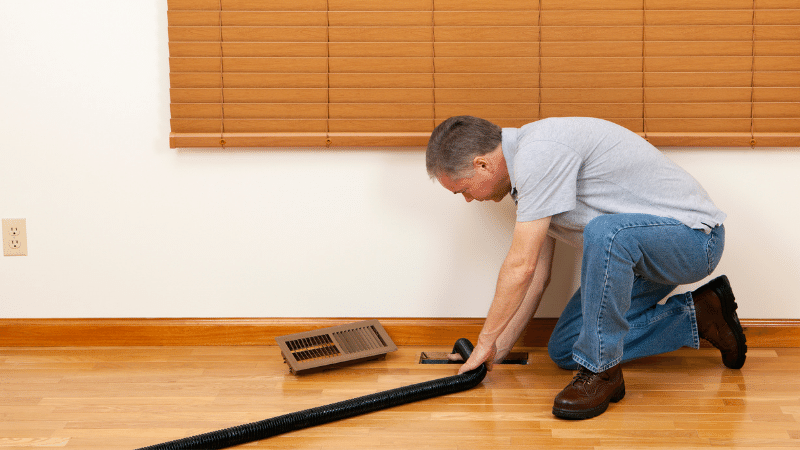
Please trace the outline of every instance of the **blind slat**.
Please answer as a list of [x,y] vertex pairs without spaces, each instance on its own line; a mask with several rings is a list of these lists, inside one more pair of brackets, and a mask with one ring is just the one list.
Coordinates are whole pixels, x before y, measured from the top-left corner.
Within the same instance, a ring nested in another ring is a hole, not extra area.
[[328,24],[332,27],[362,27],[369,28],[392,27],[392,29],[397,29],[397,27],[418,27],[422,24],[430,25],[432,22],[432,12],[429,8],[427,11],[346,11],[331,11],[328,15]]
[[291,132],[325,132],[327,125],[326,119],[312,119],[274,118],[270,120],[264,119],[240,118],[224,119],[225,131],[229,133],[252,133]]
[[345,89],[335,88],[329,89],[329,98],[331,103],[420,103],[433,104],[434,93],[432,89],[428,88],[376,88],[372,89],[356,88],[349,88]]
[[185,11],[168,11],[168,17],[170,25],[183,26],[220,26],[220,17],[224,26],[327,26],[327,11],[223,11],[220,15],[219,11],[207,11],[187,10]]
[[433,67],[433,58],[388,57],[331,57],[329,60],[329,67],[331,72],[336,73],[423,73],[428,74],[432,73]]
[[759,87],[754,88],[754,101],[759,102],[795,102],[800,103],[800,87],[771,87],[767,88]]
[[[264,118],[285,119],[326,119],[328,105],[324,103],[230,103],[226,102],[224,106],[225,118],[250,118],[255,119]],[[216,103],[173,103],[171,107],[173,118],[222,118],[223,110],[222,104]]]
[[[488,117],[533,117],[537,116],[538,104],[471,104],[467,103],[459,104],[438,104],[436,108],[437,115],[444,117],[466,114]],[[614,104],[550,104],[542,103],[542,110],[548,116],[576,116],[611,117],[641,117],[641,106],[636,105]]]
[[475,89],[496,88],[538,88],[538,78],[529,74],[521,73],[512,74],[506,73],[473,73],[435,73],[434,76],[436,87],[445,88],[471,88]]
[[493,26],[536,26],[539,20],[539,12],[536,10],[517,10],[511,11],[498,9],[494,11],[434,11],[433,18],[437,27],[442,26],[457,26],[461,27],[466,26],[472,27]]
[[275,27],[298,26],[307,26],[326,27],[328,23],[327,19],[328,15],[326,11],[300,11],[296,10],[288,11],[223,11],[221,15],[223,26],[229,26],[252,27]]
[[[232,73],[224,75],[226,87],[235,88],[288,88],[292,87],[303,88],[327,88],[327,75],[323,73]],[[190,72],[178,73],[174,72],[170,74],[171,86],[175,88],[222,88],[220,73],[206,73]]]
[[671,118],[744,118],[750,119],[751,114],[751,108],[749,102],[727,102],[721,103],[703,102],[702,107],[698,107],[698,103],[674,103],[647,103],[646,110],[648,121],[652,119]]
[[[297,88],[280,88],[262,89],[256,88],[234,89],[225,88],[224,97],[227,102],[240,103],[252,102],[257,103],[325,103],[328,99],[328,91],[324,88],[301,89]],[[218,88],[172,88],[171,93],[171,102],[176,103],[222,103],[223,91]]]
[[302,26],[246,27],[224,26],[222,28],[223,41],[228,42],[325,42],[328,40],[328,29],[324,26]]
[[752,56],[693,56],[691,57],[647,57],[645,62],[648,74],[651,72],[735,72],[737,71],[750,73],[752,65]]
[[429,24],[425,26],[407,27],[329,27],[329,36],[330,42],[431,42],[433,33]]
[[531,74],[538,73],[539,63],[538,58],[522,57],[437,57],[435,60],[436,73],[524,73]]
[[512,43],[530,43],[538,41],[539,32],[538,27],[532,26],[502,27],[493,26],[479,27],[453,26],[437,26],[434,32],[436,42],[507,42]]
[[433,88],[433,77],[428,73],[330,73],[330,88],[382,88],[388,86],[400,86],[409,88],[416,87],[423,88],[421,87]]
[[557,117],[582,116],[588,116],[606,119],[615,118],[642,118],[642,109],[641,104],[611,103],[580,103],[543,103],[541,108],[543,113],[546,117],[556,116]]
[[[271,0],[267,2],[260,0],[222,0],[222,9],[226,11],[326,11],[327,7],[327,0]],[[220,4],[220,0],[214,0],[217,4],[214,9],[218,9]],[[194,0],[181,0],[190,4]],[[210,0],[202,0],[204,3]]]
[[331,133],[344,132],[354,133],[357,132],[417,132],[430,134],[430,125],[432,121],[432,115],[423,119],[393,119],[389,118],[373,119],[330,119],[329,124]]
[[736,132],[750,128],[750,118],[688,118],[648,118],[647,125],[648,131],[657,132],[711,132]]
[[223,54],[228,57],[328,57],[328,51],[326,43],[283,43],[279,42],[271,43],[222,43],[214,42],[192,43],[181,42],[170,44],[170,54],[174,57],[209,57],[218,58]]
[[705,10],[750,9],[753,4],[752,0],[647,0],[647,4],[648,10],[674,10],[687,11],[690,15],[696,10]]
[[401,2],[387,2],[384,0],[328,0],[329,10],[333,12],[338,11],[422,11],[431,9],[431,0],[405,0]]
[[[325,133],[326,124],[326,120],[322,119],[314,120],[292,120],[286,119],[272,120],[254,119],[256,120],[238,119],[225,119],[226,132],[310,132],[308,131]],[[211,119],[171,119],[173,133],[216,133],[220,137],[220,121]],[[219,145],[218,141],[215,146]]]
[[539,94],[539,90],[530,88],[516,88],[512,89],[506,88],[475,89],[465,88],[437,88],[435,91],[437,101],[441,103],[461,103],[465,102],[472,103],[523,103],[534,104],[538,102]]
[[[436,0],[435,5],[437,11],[495,11],[499,10],[508,11],[536,9],[537,5],[533,2],[529,0],[495,0],[488,2],[485,0]],[[619,0],[608,0],[615,2]]]
[[[182,119],[173,117],[170,122],[171,124],[171,129],[173,133],[218,133],[218,137],[221,129],[221,121],[217,119]],[[212,146],[218,146],[219,142],[218,141]]]
[[334,57],[420,57],[433,58],[434,50],[429,42],[406,42],[389,45],[383,42],[341,42],[341,43],[329,43],[329,56]]
[[244,72],[251,73],[255,72],[266,73],[326,73],[328,68],[327,58],[321,57],[308,57],[294,58],[290,57],[262,58],[255,57],[251,58],[225,57],[224,62],[217,58],[170,58],[170,69],[174,72],[211,72],[220,73],[223,63],[227,73]]
[[749,104],[752,90],[748,87],[682,87],[664,88],[646,87],[646,93],[648,104],[653,103],[709,103],[732,102],[745,102]]
[[367,119],[373,118],[382,119],[427,119],[429,124],[433,117],[433,105],[429,103],[361,103],[357,104],[351,103],[332,103],[329,105],[331,117],[337,119],[354,119],[352,118]]
[[592,42],[615,41],[635,41],[640,43],[642,40],[643,28],[641,25],[637,26],[600,26],[586,27],[564,26],[552,26],[542,25],[541,38],[543,43],[550,42]]

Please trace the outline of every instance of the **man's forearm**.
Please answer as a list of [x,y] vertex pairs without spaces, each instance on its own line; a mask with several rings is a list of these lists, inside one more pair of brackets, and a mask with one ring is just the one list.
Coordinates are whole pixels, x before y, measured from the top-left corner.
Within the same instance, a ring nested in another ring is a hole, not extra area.
[[504,263],[499,275],[494,299],[488,313],[481,332],[480,338],[489,341],[495,341],[503,334],[507,327],[518,314],[520,308],[523,303],[534,274],[519,267],[509,267]]
[[527,326],[531,318],[535,313],[540,303],[544,290],[542,286],[538,286],[531,282],[531,286],[522,304],[519,308],[514,316],[497,339],[497,361],[505,357],[511,350]]
[[534,275],[524,299],[513,318],[509,322],[497,340],[497,353],[496,360],[500,361],[508,354],[525,329],[531,318],[536,312],[539,306],[541,299],[546,288],[549,283],[554,247],[554,241],[549,237],[540,253],[540,257]]

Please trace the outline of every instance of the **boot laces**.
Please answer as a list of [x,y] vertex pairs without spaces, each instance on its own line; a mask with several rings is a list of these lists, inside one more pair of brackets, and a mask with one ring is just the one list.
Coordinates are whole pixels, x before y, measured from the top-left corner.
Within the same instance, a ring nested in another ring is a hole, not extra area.
[[582,382],[583,383],[590,383],[597,374],[596,374],[585,368],[581,367],[573,379],[573,384]]

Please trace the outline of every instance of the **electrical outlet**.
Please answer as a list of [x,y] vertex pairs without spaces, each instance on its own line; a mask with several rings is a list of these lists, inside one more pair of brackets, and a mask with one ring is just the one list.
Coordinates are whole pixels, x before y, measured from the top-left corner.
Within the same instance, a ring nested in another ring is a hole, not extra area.
[[26,223],[25,219],[2,219],[3,249],[4,256],[27,256],[27,242]]

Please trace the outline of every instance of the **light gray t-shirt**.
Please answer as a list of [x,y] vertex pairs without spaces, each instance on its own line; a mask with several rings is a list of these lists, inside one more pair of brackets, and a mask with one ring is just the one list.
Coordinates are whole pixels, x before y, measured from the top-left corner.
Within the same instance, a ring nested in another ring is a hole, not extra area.
[[690,227],[708,232],[725,220],[726,214],[717,208],[701,185],[689,174],[667,158],[657,149],[633,132],[611,122],[592,118],[568,117],[545,119],[528,124],[520,128],[502,128],[502,150],[507,164],[512,186],[511,194],[517,206],[517,221],[524,222],[552,216],[549,234],[574,246],[582,247],[583,228],[594,218],[602,214],[639,213],[674,218]]

